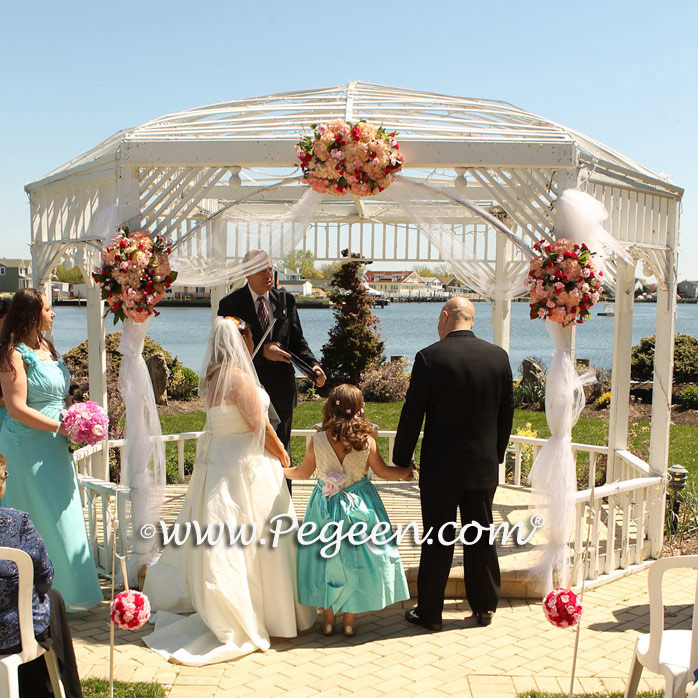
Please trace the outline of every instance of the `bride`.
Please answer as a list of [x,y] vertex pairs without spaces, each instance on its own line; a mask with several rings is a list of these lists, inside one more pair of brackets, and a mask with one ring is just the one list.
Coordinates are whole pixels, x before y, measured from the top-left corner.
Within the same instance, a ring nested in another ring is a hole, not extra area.
[[[275,549],[261,543],[271,518],[278,515],[296,516],[280,465],[288,465],[288,456],[266,417],[270,399],[259,383],[251,358],[252,335],[243,321],[229,317],[215,319],[199,380],[199,391],[206,407],[207,418],[204,434],[200,437],[193,475],[177,522],[181,537],[188,521],[191,525],[189,539],[180,545],[170,541],[157,563],[148,570],[144,589],[156,614],[155,632],[143,639],[148,646],[172,662],[197,666],[226,661],[270,646],[270,637],[293,637],[314,623],[314,609],[298,604],[296,580],[296,544],[294,535],[281,536]],[[231,543],[228,533],[244,526],[248,535],[255,525],[258,544]],[[196,545],[195,521],[202,533],[223,530],[216,544],[209,541]]]

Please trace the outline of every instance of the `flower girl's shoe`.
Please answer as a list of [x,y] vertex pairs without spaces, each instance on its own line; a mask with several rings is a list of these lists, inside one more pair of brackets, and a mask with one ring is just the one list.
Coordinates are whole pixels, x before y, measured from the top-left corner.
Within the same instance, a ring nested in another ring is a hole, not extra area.
[[351,637],[355,635],[355,622],[354,624],[348,625],[344,625],[343,628],[343,632],[346,637]]
[[334,624],[330,623],[323,623],[322,631],[325,636],[329,636],[333,634],[334,632]]

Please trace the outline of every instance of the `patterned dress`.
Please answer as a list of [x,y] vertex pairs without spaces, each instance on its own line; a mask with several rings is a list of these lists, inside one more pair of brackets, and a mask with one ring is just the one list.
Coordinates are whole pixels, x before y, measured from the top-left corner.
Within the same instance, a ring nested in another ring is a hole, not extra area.
[[[395,541],[386,541],[391,535],[390,521],[376,488],[368,479],[368,450],[348,452],[341,463],[323,431],[313,436],[318,480],[309,501],[304,520],[309,532],[313,523],[318,531],[307,539],[318,538],[323,530],[329,533],[340,530],[346,536],[354,525],[353,541],[346,538],[339,543],[317,541],[303,546],[301,537],[298,551],[298,579],[299,599],[302,604],[330,608],[335,612],[355,613],[377,610],[410,597],[400,556]],[[377,532],[374,539],[363,542],[373,531]],[[326,539],[331,539],[332,535],[322,535]]]
[[[9,476],[2,505],[27,512],[43,540],[55,571],[54,587],[60,591],[69,611],[79,611],[95,606],[103,600],[94,563],[89,546],[75,469],[66,438],[60,434],[34,429],[25,425],[8,415],[0,432],[0,452],[7,456]],[[43,360],[23,343],[16,347],[21,354],[26,367],[27,381],[27,405],[56,420],[64,408],[71,377],[61,358],[57,361]]]

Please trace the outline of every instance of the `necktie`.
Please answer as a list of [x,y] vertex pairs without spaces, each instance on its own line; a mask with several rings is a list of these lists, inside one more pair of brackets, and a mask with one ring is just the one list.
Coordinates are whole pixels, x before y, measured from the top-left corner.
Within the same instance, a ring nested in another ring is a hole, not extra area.
[[257,301],[258,305],[257,312],[259,322],[263,333],[266,332],[269,325],[269,317],[268,313],[263,297],[259,296]]

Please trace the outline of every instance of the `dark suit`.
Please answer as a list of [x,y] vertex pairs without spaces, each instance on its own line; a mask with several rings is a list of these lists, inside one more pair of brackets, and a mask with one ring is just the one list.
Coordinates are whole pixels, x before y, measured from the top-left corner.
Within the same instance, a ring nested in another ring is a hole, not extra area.
[[[399,422],[392,459],[396,465],[409,466],[426,414],[420,462],[419,479],[424,535],[432,528],[432,545],[422,544],[418,582],[418,616],[429,624],[441,623],[444,594],[453,556],[453,546],[440,544],[436,535],[442,524],[456,520],[456,509],[460,510],[462,526],[476,520],[483,528],[492,524],[492,504],[498,480],[498,466],[504,459],[512,425],[514,408],[512,376],[507,352],[499,347],[477,338],[471,330],[456,330],[440,341],[419,352],[416,357],[409,387]],[[495,611],[500,591],[500,573],[495,544],[489,544],[489,532],[484,532],[476,545],[464,546],[465,585],[468,600],[474,612]],[[445,531],[449,540],[456,537],[451,526]],[[474,540],[475,529],[470,529],[467,540]]]
[[[264,358],[262,347],[253,360],[260,382],[269,394],[271,402],[279,416],[280,422],[275,431],[288,452],[289,449],[293,410],[297,403],[295,374],[292,364],[280,361],[270,361]],[[277,316],[277,320],[266,342],[274,341],[279,343],[283,349],[294,353],[311,366],[319,363],[310,350],[304,337],[293,296],[282,289],[272,288],[269,293],[272,310],[270,321]],[[249,287],[245,286],[224,297],[219,303],[218,316],[234,316],[245,320],[250,326],[255,346],[259,343],[263,334]]]

